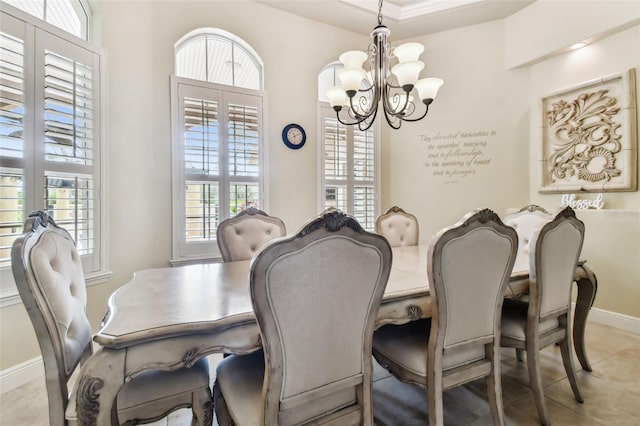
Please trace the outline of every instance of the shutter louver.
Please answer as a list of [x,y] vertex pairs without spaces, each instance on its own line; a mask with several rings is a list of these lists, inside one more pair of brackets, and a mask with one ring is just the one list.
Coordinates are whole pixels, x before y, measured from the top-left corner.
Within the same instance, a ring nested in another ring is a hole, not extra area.
[[4,158],[10,157],[17,158],[24,158],[24,127],[23,123],[24,115],[24,47],[22,41],[5,33],[0,33],[0,122],[1,126],[0,155]]
[[255,177],[259,176],[259,144],[258,121],[258,108],[235,104],[229,104],[228,109],[229,156],[229,173],[231,177],[240,176]]
[[93,99],[92,72],[90,67],[47,50],[45,56],[45,157],[47,161],[71,163],[91,166],[93,162],[94,139],[93,134]]
[[10,254],[13,241],[21,234],[24,221],[24,173],[23,169],[24,147],[24,41],[0,31],[0,166],[0,268],[10,267]]
[[329,118],[325,118],[324,123],[324,176],[325,180],[338,179],[342,180],[347,178],[347,134],[346,127],[338,123],[337,119]]
[[63,227],[69,232],[76,242],[79,255],[91,254],[95,247],[94,213],[95,193],[92,176],[69,175],[58,173],[45,172],[45,200],[46,209],[59,226]]
[[216,230],[219,219],[219,184],[215,181],[220,175],[220,158],[218,102],[215,101],[185,97],[183,111],[184,141],[184,158],[186,182],[185,189],[185,232],[186,242],[211,241],[215,240]]

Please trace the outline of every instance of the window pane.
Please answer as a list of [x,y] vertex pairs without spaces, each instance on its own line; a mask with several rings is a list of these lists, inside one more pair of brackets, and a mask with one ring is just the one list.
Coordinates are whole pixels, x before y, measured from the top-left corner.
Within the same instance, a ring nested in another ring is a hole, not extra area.
[[45,56],[45,159],[49,161],[72,163],[86,165],[92,165],[94,156],[93,111],[93,92],[92,71],[90,67],[47,50]]
[[374,230],[375,220],[375,192],[373,186],[354,186],[354,208],[353,215],[366,230]]
[[362,131],[354,129],[354,169],[353,171],[355,179],[365,179],[370,180],[374,178],[374,133],[372,130]]
[[249,207],[259,208],[259,185],[256,183],[247,184],[243,183],[231,183],[229,191],[230,193],[230,215],[233,216]]
[[347,134],[345,126],[339,124],[338,119],[328,118],[324,118],[324,167],[325,179],[347,179]]
[[217,181],[213,183],[205,182],[187,182],[185,194],[185,220],[186,242],[209,241],[215,240],[216,229],[219,222],[219,189]]
[[233,66],[232,45],[231,41],[220,37],[212,36],[207,36],[207,81],[215,83],[234,86],[233,75]]
[[24,127],[23,121],[24,117],[24,47],[22,41],[7,34],[0,32],[0,157],[6,157],[23,158],[24,152],[24,141],[23,137]]
[[347,187],[343,185],[327,185],[325,189],[325,208],[333,207],[338,209],[344,212],[347,212]]
[[83,38],[82,29],[81,18],[78,14],[71,1],[49,0],[46,3],[46,21],[76,36]]
[[178,76],[232,86],[258,90],[262,90],[262,64],[254,53],[241,44],[241,40],[231,34],[226,35],[224,31],[218,30],[200,30],[196,34],[179,43],[176,53],[176,72]]
[[195,79],[203,81],[207,81],[206,57],[206,36],[194,36],[189,42],[184,44],[176,53],[176,72],[178,76]]
[[237,44],[234,44],[233,70],[234,72],[234,86],[257,90],[261,89],[261,77],[260,73],[261,67],[256,63],[255,58],[244,49]]
[[68,231],[76,242],[78,252],[82,255],[93,253],[95,245],[95,227],[94,208],[95,194],[92,176],[71,176],[46,172],[45,177],[45,205],[49,215],[53,217],[56,223]]
[[10,266],[10,253],[13,242],[22,232],[24,220],[24,184],[22,174],[0,169],[0,268]]
[[88,19],[87,12],[78,0],[49,0],[45,2],[44,0],[0,0],[37,18],[45,21],[69,33],[86,40],[87,38]]
[[234,104],[229,104],[228,130],[229,136],[229,174],[232,176],[250,176],[255,177],[259,176],[259,145],[258,122],[258,108]]
[[218,111],[218,103],[214,101],[209,101],[200,99],[184,98],[184,123],[185,135],[184,133],[185,171],[186,174],[194,174],[217,175],[220,173],[219,166],[219,134]]

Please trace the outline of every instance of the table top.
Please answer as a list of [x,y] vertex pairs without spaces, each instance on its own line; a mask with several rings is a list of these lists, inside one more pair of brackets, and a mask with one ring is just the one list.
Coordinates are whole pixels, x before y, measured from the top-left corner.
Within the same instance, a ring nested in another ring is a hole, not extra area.
[[[250,260],[233,262],[200,264],[144,270],[135,273],[133,279],[114,292],[109,300],[109,314],[94,340],[102,346],[113,348],[122,348],[143,342],[188,334],[209,333],[244,324],[256,324],[249,289]],[[427,245],[394,248],[392,268],[382,302],[382,306],[412,297],[429,297],[427,273]]]

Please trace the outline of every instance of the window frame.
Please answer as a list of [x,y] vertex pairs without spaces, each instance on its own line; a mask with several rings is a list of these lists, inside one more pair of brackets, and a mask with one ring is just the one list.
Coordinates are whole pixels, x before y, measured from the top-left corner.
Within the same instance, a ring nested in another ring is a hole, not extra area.
[[[266,165],[268,161],[266,124],[267,120],[267,94],[263,91],[230,86],[171,75],[171,85],[172,167],[172,257],[170,262],[173,266],[192,263],[200,263],[204,261],[215,261],[221,258],[216,239],[199,242],[186,242],[185,212],[186,204],[185,188],[187,180],[184,164],[183,124],[181,120],[182,115],[180,109],[182,103],[180,97],[180,84],[193,90],[214,91],[222,101],[235,96],[251,96],[256,98],[260,104],[258,108],[259,160],[259,171],[257,179],[249,178],[239,179],[249,182],[257,182],[259,189],[259,204],[261,209],[269,211],[269,198],[266,183],[268,179]],[[219,187],[220,211],[219,222],[230,216],[228,187],[231,182],[238,182],[229,175],[228,160],[224,153],[227,149],[223,149],[220,176],[217,180],[209,180],[218,182]],[[220,120],[219,128],[223,128],[223,124]],[[219,137],[227,135],[225,130]],[[228,147],[228,137],[225,142]]]
[[[25,112],[24,133],[24,153],[22,159],[3,158],[1,166],[8,169],[22,166],[24,195],[23,216],[25,220],[31,211],[46,208],[43,204],[45,191],[44,184],[45,172],[82,174],[79,168],[72,164],[67,165],[44,161],[44,144],[36,143],[41,137],[35,130],[44,126],[44,109],[39,103],[44,100],[44,68],[38,69],[39,64],[44,66],[44,52],[47,46],[55,45],[64,51],[82,49],[92,58],[91,65],[98,80],[93,88],[94,98],[94,122],[95,154],[91,168],[91,175],[94,180],[94,198],[97,205],[93,208],[95,225],[95,231],[97,235],[93,254],[82,256],[87,286],[105,282],[112,273],[109,269],[108,244],[108,228],[106,218],[106,142],[107,138],[106,125],[106,77],[107,63],[105,50],[57,27],[5,3],[0,3],[2,7],[0,12],[3,16],[3,30],[9,21],[14,28],[21,26],[24,37],[24,108]],[[0,307],[21,303],[10,266],[0,267]],[[75,53],[70,56],[77,60]],[[58,54],[60,50],[53,49]],[[35,142],[27,143],[30,139]]]

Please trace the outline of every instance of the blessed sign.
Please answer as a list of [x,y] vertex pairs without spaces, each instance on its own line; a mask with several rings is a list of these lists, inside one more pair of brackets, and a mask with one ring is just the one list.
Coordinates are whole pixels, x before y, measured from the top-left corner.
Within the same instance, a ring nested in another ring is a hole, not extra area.
[[563,194],[561,201],[561,207],[565,207],[569,206],[575,209],[602,209],[604,205],[603,196],[602,194],[598,194],[594,199],[576,199],[576,194]]

